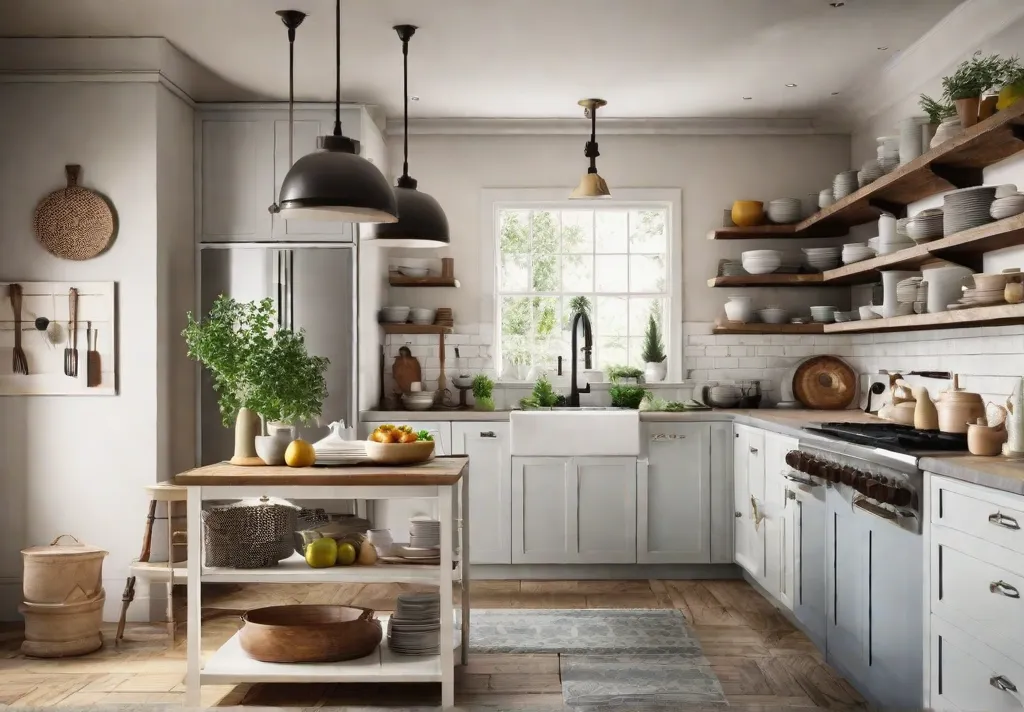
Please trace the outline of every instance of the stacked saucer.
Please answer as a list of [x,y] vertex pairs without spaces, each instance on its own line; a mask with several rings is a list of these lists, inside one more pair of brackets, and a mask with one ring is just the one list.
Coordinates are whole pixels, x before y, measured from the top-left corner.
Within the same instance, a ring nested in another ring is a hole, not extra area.
[[843,245],[841,256],[843,264],[850,264],[874,257],[876,253],[865,243],[851,243]]
[[906,225],[907,234],[915,243],[927,242],[942,237],[944,229],[943,225],[944,219],[942,209],[930,209],[921,212],[909,219]]
[[803,248],[807,264],[814,270],[821,272],[839,267],[841,248],[835,247],[824,247],[822,248]]
[[328,466],[351,465],[368,462],[365,441],[345,439],[354,435],[352,429],[345,429],[343,420],[331,425],[331,431],[327,436],[313,444],[316,465]]
[[747,274],[740,261],[732,260],[721,260],[719,267],[719,272],[720,276],[742,276]]
[[778,224],[790,224],[799,222],[802,217],[803,209],[800,198],[779,198],[769,202],[767,208],[767,215],[772,222]]
[[881,178],[885,173],[878,159],[870,159],[864,162],[858,175],[859,183],[861,187]]
[[990,214],[993,219],[999,220],[1019,214],[1024,212],[1024,194],[1018,193],[1014,193],[1007,196],[998,198],[992,203],[990,210]]
[[410,522],[410,546],[414,548],[423,549],[435,549],[440,547],[440,521],[422,517],[415,517]]
[[897,302],[901,304],[911,304],[918,300],[918,290],[924,278],[920,277],[911,277],[897,282],[896,293]]
[[989,211],[995,199],[996,186],[980,186],[952,191],[944,196],[943,219],[943,233],[947,236],[994,221]]
[[833,194],[836,200],[838,200],[854,192],[859,188],[857,171],[846,171],[836,175],[833,182]]
[[438,593],[426,593],[422,594],[402,593],[397,598],[395,612],[389,619],[387,632],[388,648],[394,653],[408,655],[435,655],[439,653],[440,623],[440,597]]

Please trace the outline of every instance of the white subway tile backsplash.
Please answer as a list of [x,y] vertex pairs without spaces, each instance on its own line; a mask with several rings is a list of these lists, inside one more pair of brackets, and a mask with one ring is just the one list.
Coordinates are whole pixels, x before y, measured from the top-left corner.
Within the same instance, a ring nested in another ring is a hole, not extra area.
[[747,369],[764,369],[767,365],[765,357],[746,357],[738,359],[739,363],[738,364],[740,368]]
[[761,356],[784,356],[784,347],[781,345],[773,345],[769,346],[759,345],[756,348],[756,355]]
[[741,348],[748,348],[744,347],[722,346],[716,345],[714,346],[708,346],[704,347],[704,355],[711,357],[722,357],[736,354],[729,353],[734,349]]
[[713,365],[716,370],[729,369],[734,369],[739,367],[739,359],[735,357],[721,357],[713,359]]
[[694,345],[714,345],[719,337],[709,334],[690,334],[687,338],[687,343]]
[[695,369],[708,369],[716,366],[716,362],[718,359],[707,357],[696,357],[687,361],[687,367]]
[[755,347],[751,346],[742,345],[740,346],[727,346],[728,354],[726,355],[733,357],[744,357],[753,355]]

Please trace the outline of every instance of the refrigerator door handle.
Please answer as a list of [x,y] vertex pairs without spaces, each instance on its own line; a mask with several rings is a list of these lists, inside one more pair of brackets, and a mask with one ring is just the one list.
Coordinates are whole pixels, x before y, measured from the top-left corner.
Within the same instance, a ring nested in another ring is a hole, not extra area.
[[294,255],[294,250],[290,249],[287,252],[287,289],[288,311],[288,328],[293,331],[295,330],[294,309],[294,282],[293,277]]

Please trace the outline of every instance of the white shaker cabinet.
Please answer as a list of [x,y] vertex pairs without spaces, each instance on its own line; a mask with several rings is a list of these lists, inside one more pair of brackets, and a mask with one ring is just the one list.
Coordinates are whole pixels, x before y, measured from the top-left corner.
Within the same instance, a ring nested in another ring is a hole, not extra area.
[[765,530],[764,523],[765,509],[764,431],[741,425],[736,425],[734,435],[734,531],[735,561],[760,583],[764,580],[765,560]]
[[637,465],[637,563],[680,564],[711,563],[711,488],[712,468],[710,423],[642,422],[641,458]]
[[469,456],[470,539],[470,561],[474,564],[511,564],[511,492],[510,425],[506,422],[452,422],[452,454]]
[[764,432],[764,496],[765,566],[762,584],[769,593],[788,608],[792,609],[793,569],[792,546],[787,528],[790,523],[787,517],[786,480],[783,475],[790,470],[784,459],[789,451],[798,449],[798,439],[776,433]]
[[512,457],[512,564],[636,563],[636,459],[629,457]]

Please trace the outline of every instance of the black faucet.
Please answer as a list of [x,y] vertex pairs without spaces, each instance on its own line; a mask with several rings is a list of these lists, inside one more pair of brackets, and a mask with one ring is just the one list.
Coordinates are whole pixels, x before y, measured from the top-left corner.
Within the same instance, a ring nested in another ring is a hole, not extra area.
[[[572,354],[571,377],[571,384],[568,407],[580,407],[580,393],[591,393],[591,387],[589,381],[585,388],[580,389],[577,384],[578,362],[578,351],[582,351],[584,355],[584,369],[592,369],[591,358],[593,343],[591,323],[587,315],[580,311],[574,317],[572,322],[571,347]],[[582,349],[578,348],[578,334],[577,327],[581,319],[584,333],[584,345]]]

